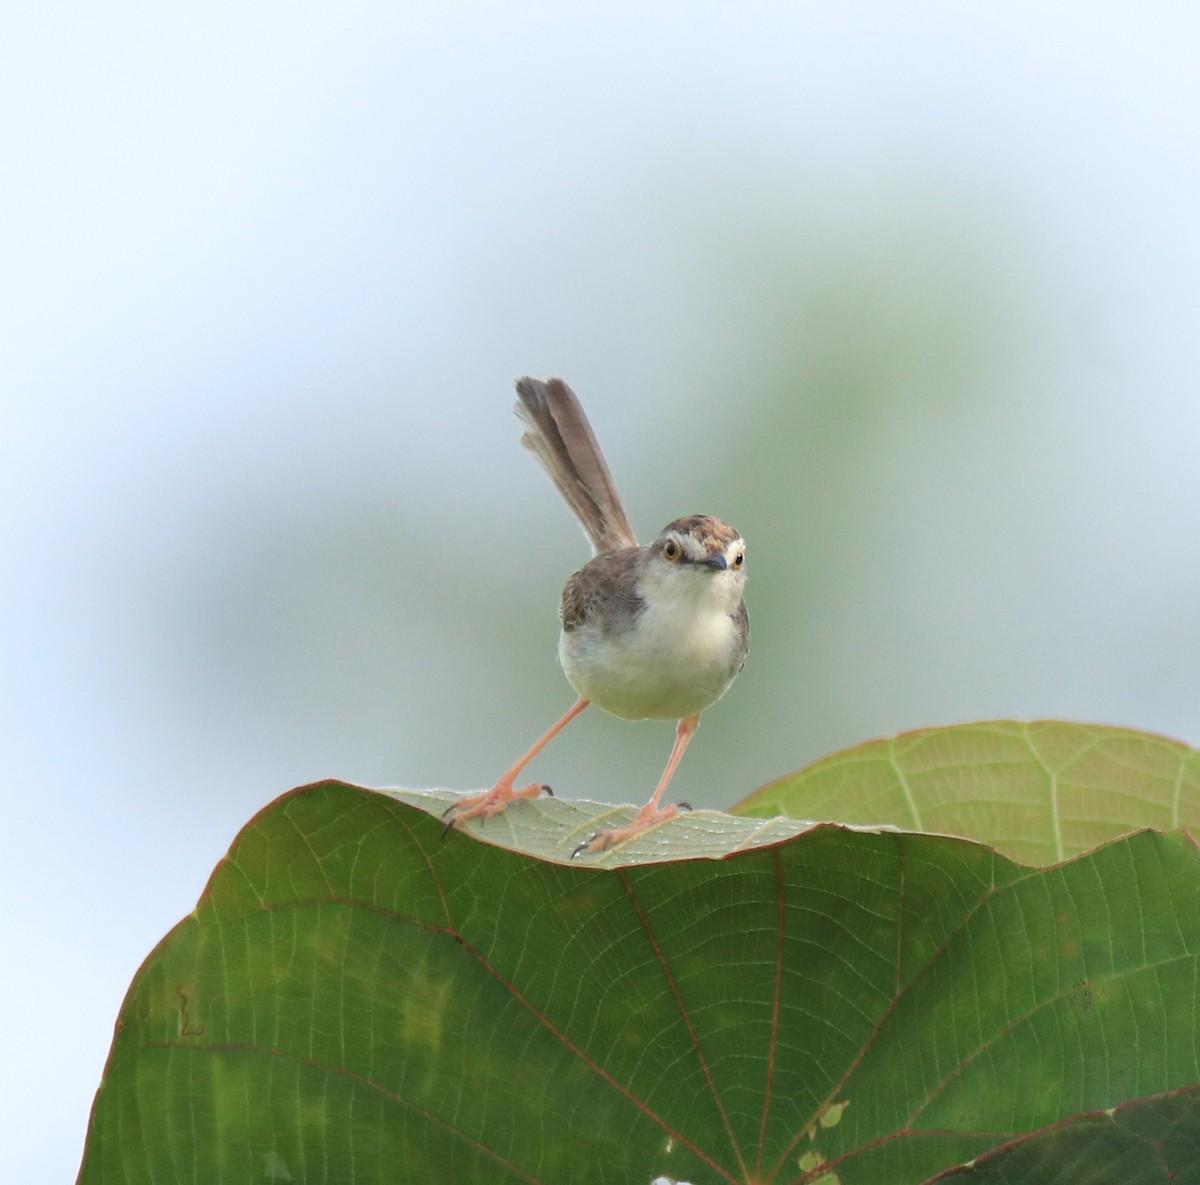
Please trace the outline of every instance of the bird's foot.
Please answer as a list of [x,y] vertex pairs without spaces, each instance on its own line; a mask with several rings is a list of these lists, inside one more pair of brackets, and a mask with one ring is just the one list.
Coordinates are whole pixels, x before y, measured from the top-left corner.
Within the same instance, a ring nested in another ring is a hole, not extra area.
[[539,797],[543,793],[553,796],[553,791],[549,785],[534,783],[521,788],[515,788],[510,780],[502,779],[489,791],[461,799],[447,808],[443,815],[446,821],[443,835],[471,818],[479,817],[484,821],[502,812],[513,802],[520,799]]
[[661,807],[647,802],[630,823],[622,827],[595,832],[571,852],[572,859],[584,854],[590,854],[605,851],[639,835],[652,828],[677,816],[681,810],[691,810],[688,803],[676,803]]

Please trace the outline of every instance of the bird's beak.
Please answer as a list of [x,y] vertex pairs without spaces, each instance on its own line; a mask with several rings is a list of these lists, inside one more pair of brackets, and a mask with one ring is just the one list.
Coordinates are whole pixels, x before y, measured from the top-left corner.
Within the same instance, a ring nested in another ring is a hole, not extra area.
[[716,571],[726,570],[728,566],[726,559],[723,553],[714,553],[709,555],[706,559],[700,561],[703,566],[709,567]]

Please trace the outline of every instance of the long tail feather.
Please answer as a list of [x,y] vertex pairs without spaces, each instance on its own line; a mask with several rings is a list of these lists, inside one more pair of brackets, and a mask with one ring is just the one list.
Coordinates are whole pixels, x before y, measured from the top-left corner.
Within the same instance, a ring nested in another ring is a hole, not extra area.
[[636,538],[606,463],[580,403],[565,381],[553,377],[544,382],[526,376],[515,382],[519,399],[514,410],[526,426],[521,443],[533,452],[581,524],[596,553],[637,546]]

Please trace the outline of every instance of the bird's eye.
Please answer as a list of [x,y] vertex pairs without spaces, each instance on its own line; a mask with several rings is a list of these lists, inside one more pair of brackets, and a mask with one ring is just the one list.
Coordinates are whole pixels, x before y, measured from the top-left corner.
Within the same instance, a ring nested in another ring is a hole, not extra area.
[[681,555],[681,547],[675,539],[670,538],[664,543],[663,554],[666,559],[674,561],[679,559]]
[[738,552],[734,557],[732,565],[734,569],[739,569],[743,566],[745,558],[745,552]]

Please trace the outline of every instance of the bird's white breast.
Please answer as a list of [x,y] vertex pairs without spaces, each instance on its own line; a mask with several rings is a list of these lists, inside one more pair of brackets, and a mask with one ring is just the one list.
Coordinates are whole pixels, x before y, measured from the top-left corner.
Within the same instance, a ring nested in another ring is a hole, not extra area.
[[667,581],[642,587],[644,607],[621,632],[604,631],[595,623],[562,634],[558,651],[565,673],[578,694],[609,712],[625,719],[681,719],[705,709],[723,695],[741,667],[745,635],[732,614],[740,600],[740,586],[733,583],[732,574],[688,571],[668,574]]

